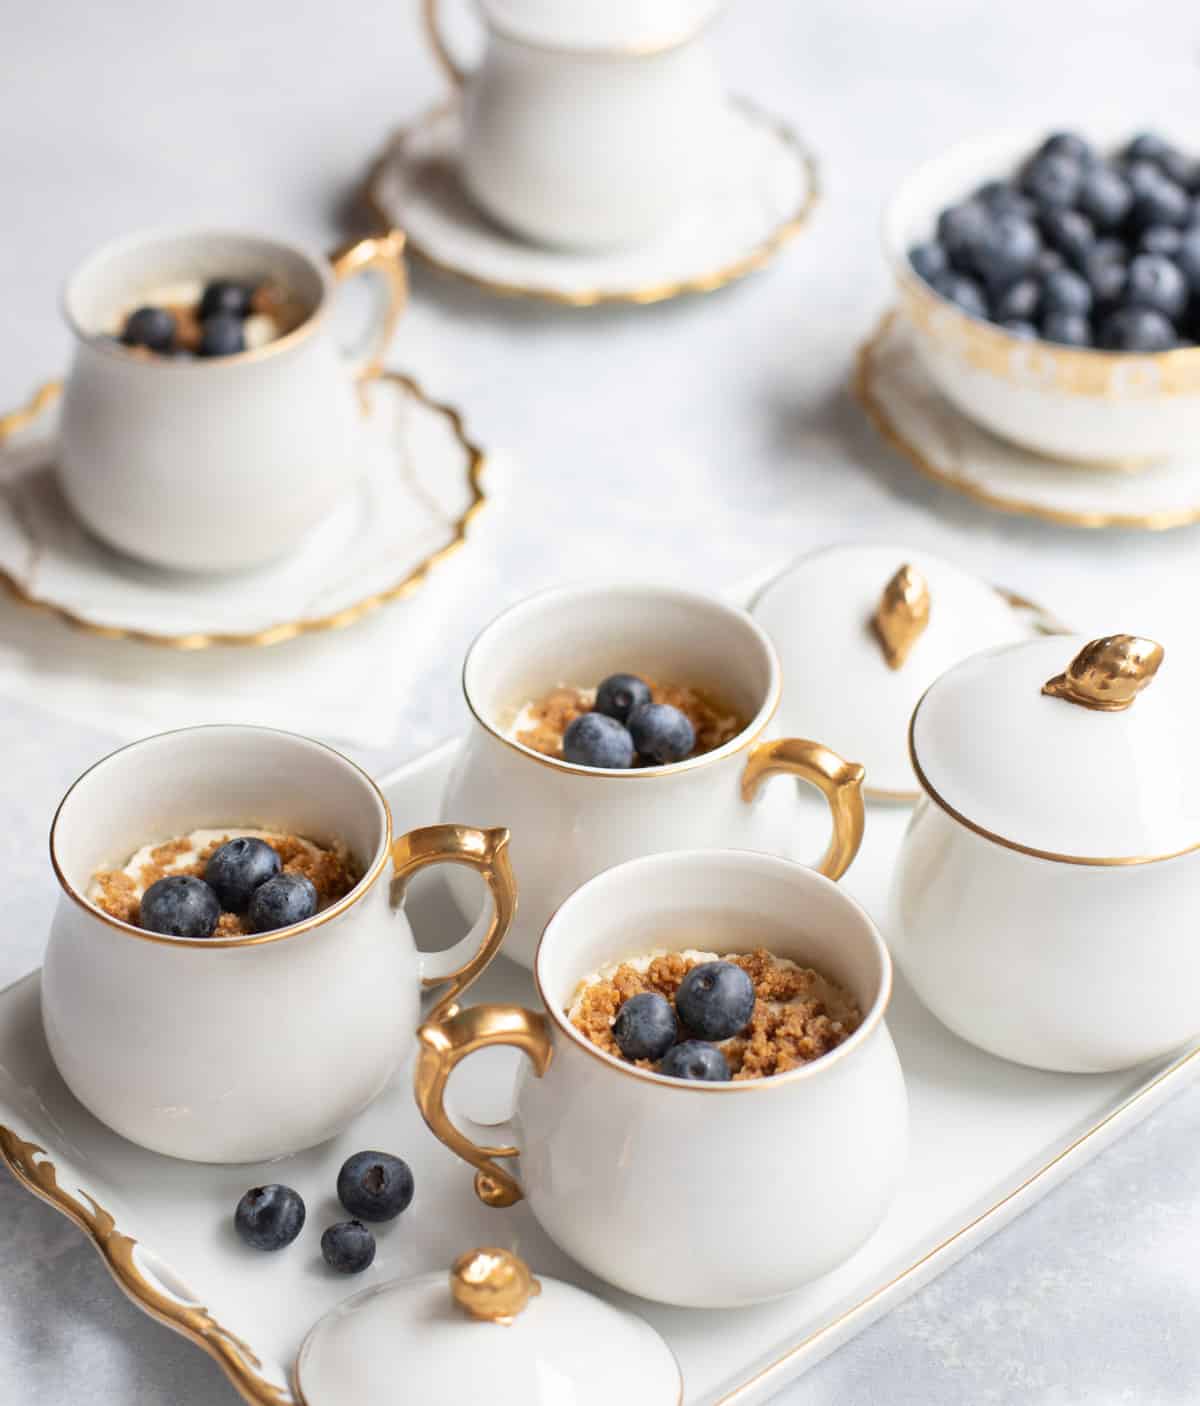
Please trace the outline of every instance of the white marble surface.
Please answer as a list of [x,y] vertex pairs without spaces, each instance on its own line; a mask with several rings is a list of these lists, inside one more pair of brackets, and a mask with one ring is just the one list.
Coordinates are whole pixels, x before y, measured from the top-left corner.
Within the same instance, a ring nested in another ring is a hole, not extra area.
[[[865,535],[916,541],[1043,600],[1080,628],[1191,636],[1200,567],[1196,530],[1155,537],[1077,534],[986,513],[921,482],[879,445],[844,392],[851,353],[888,298],[875,232],[880,200],[914,158],[978,128],[1123,110],[1132,127],[1166,111],[1184,128],[1200,114],[1200,13],[1180,0],[1145,8],[1131,0],[988,3],[984,0],[851,0],[817,7],[786,0],[741,0],[716,35],[729,83],[795,121],[823,157],[827,196],[811,228],[770,271],[720,295],[654,308],[580,313],[496,301],[423,273],[394,361],[467,410],[472,428],[512,464],[504,530],[442,595],[446,618],[439,651],[422,650],[391,745],[358,755],[377,769],[414,754],[458,727],[457,662],[468,638],[501,603],[568,574],[662,572],[723,586],[775,558],[834,537]],[[0,42],[0,176],[4,191],[0,405],[13,405],[63,363],[68,343],[54,310],[61,275],[95,244],[130,227],[164,221],[244,222],[332,244],[342,236],[363,164],[391,127],[443,91],[416,33],[413,0],[363,0],[341,7],[275,0],[166,7],[140,0],[104,7],[54,0],[6,12]],[[1199,1274],[1200,1089],[1177,1100],[1001,1236],[781,1395],[788,1406],[883,1400],[894,1406],[1193,1402],[1200,1393]],[[217,1405],[235,1399],[213,1364],[128,1306],[72,1226],[0,1180],[0,1399],[36,1406],[70,1400]],[[0,985],[38,963],[53,895],[43,844],[51,809],[70,778],[117,739],[0,698],[0,855],[7,880]],[[0,633],[10,645],[57,626],[2,603]]]

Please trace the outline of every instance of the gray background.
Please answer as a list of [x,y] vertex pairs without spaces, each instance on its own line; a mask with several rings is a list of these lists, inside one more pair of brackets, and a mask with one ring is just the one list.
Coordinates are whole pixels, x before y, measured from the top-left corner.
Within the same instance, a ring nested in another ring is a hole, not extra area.
[[[844,392],[851,354],[889,297],[875,232],[881,199],[915,159],[983,128],[1126,116],[1132,128],[1164,115],[1197,133],[1200,13],[1188,3],[840,0],[835,4],[740,0],[715,37],[730,85],[792,120],[820,154],[827,195],[810,230],[766,273],[719,295],[656,308],[579,313],[497,301],[421,272],[394,362],[466,410],[472,431],[506,456],[504,519],[463,591],[442,588],[446,620],[433,656],[417,658],[392,746],[358,756],[376,770],[414,755],[461,725],[455,678],[464,643],[501,603],[571,573],[673,570],[717,588],[801,549],[836,537],[890,538],[928,546],[1041,599],[1082,628],[1179,629],[1195,615],[1198,534],[1088,536],[988,514],[924,484],[879,445]],[[1,406],[13,406],[64,363],[69,347],[54,306],[61,277],[92,247],[125,230],[158,222],[243,224],[331,245],[347,233],[364,164],[389,130],[442,94],[441,80],[418,39],[413,0],[360,0],[344,6],[264,0],[165,6],[137,0],[101,7],[72,0],[0,8]],[[1005,1232],[780,1396],[785,1403],[1172,1403],[1200,1397],[1197,1176],[1200,1172],[1200,1090],[1186,1093]],[[77,1230],[0,1178],[0,1400],[31,1406],[73,1399],[214,1406],[235,1399],[214,1365],[126,1304]],[[53,804],[75,774],[118,740],[0,698],[5,914],[0,986],[38,964],[53,896],[43,839]],[[13,638],[27,625],[4,603],[0,628]]]

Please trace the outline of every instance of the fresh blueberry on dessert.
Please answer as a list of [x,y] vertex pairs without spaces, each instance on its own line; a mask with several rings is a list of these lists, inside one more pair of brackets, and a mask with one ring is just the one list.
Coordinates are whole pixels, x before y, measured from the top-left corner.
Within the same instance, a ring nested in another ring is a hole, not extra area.
[[1052,134],[1045,139],[1038,151],[1037,156],[1062,156],[1085,165],[1096,160],[1093,149],[1086,139],[1079,134],[1071,131],[1061,131]]
[[1024,340],[1037,340],[1039,336],[1038,328],[1034,323],[1021,319],[1009,319],[1001,322],[1000,325],[1011,334]]
[[414,1193],[414,1179],[408,1163],[390,1154],[374,1151],[364,1151],[353,1155],[343,1164],[337,1179],[337,1194],[341,1203],[350,1214],[360,1221],[382,1222],[394,1219],[410,1206]]
[[614,718],[592,711],[581,714],[570,723],[563,735],[562,748],[564,759],[572,764],[606,769],[621,770],[630,768],[634,762],[635,745],[628,729]]
[[989,213],[983,205],[974,201],[968,201],[960,205],[951,207],[940,214],[937,226],[938,239],[945,251],[951,264],[962,272],[970,272],[974,269],[973,251],[975,243],[981,236],[989,221]]
[[973,199],[994,214],[1006,213],[1019,215],[1028,219],[1036,216],[1036,206],[1033,201],[1010,182],[995,180],[987,182],[976,191]]
[[1066,346],[1086,347],[1092,345],[1091,327],[1088,318],[1083,314],[1061,310],[1047,313],[1043,318],[1041,324],[1041,333],[1045,340]]
[[1082,266],[1096,241],[1095,229],[1088,217],[1073,208],[1049,211],[1041,220],[1041,228],[1048,242],[1060,252],[1069,263],[1078,268]]
[[717,1046],[698,1040],[689,1040],[671,1047],[661,1062],[659,1072],[669,1077],[686,1080],[720,1082],[731,1080],[731,1071],[726,1057]]
[[198,308],[198,314],[201,320],[206,320],[216,314],[227,314],[243,320],[250,313],[254,290],[252,285],[234,280],[218,279],[210,281],[205,287]]
[[213,889],[201,879],[183,874],[166,876],[152,883],[141,897],[140,912],[140,926],[149,931],[180,938],[208,938],[215,931],[221,910],[219,899]]
[[1078,207],[1092,222],[1095,228],[1106,231],[1117,230],[1128,217],[1133,204],[1134,196],[1127,180],[1117,171],[1105,165],[1096,165],[1085,173],[1079,190]]
[[1134,191],[1132,220],[1140,228],[1160,224],[1184,226],[1190,221],[1191,203],[1187,192],[1153,166],[1143,165],[1131,170],[1130,180]]
[[216,313],[203,321],[197,355],[204,357],[218,357],[238,354],[246,349],[243,321],[230,313]]
[[1037,229],[1031,221],[1018,214],[999,213],[985,223],[972,242],[970,254],[975,271],[990,290],[1001,290],[1026,273],[1034,266],[1042,245]]
[[298,1237],[306,1219],[305,1203],[296,1190],[281,1184],[270,1184],[248,1190],[237,1203],[234,1220],[235,1230],[245,1244],[260,1251],[276,1251],[290,1244]]
[[1053,209],[1064,209],[1075,205],[1083,179],[1083,170],[1079,162],[1061,153],[1050,153],[1035,158],[1026,169],[1022,178],[1023,189],[1032,197],[1042,215]]
[[1155,225],[1147,228],[1141,233],[1137,247],[1140,252],[1163,255],[1172,258],[1177,257],[1184,241],[1184,231],[1177,227],[1165,225]]
[[350,1220],[332,1225],[323,1234],[321,1240],[321,1251],[326,1264],[341,1274],[357,1274],[367,1269],[375,1259],[376,1247],[374,1237],[369,1229],[359,1220]]
[[1187,281],[1177,265],[1163,254],[1140,254],[1130,263],[1125,291],[1125,300],[1129,305],[1153,309],[1172,321],[1178,318],[1185,308],[1189,293]]
[[594,706],[595,711],[625,723],[634,709],[652,702],[652,690],[640,677],[621,673],[609,676],[598,686]]
[[1162,313],[1149,308],[1131,306],[1118,309],[1102,325],[1100,343],[1105,349],[1149,353],[1167,350],[1176,344],[1176,335],[1171,323]]
[[266,881],[254,890],[248,905],[247,916],[251,930],[260,933],[284,928],[306,920],[316,914],[318,903],[317,891],[311,880],[301,874],[284,872]]
[[121,340],[126,346],[147,348],[152,351],[163,353],[170,351],[176,334],[176,318],[164,308],[143,305],[132,312],[126,320],[121,335]]
[[691,753],[695,744],[695,731],[687,716],[673,705],[662,703],[651,703],[638,708],[629,718],[629,731],[635,749],[640,756],[661,765],[681,761]]
[[1014,282],[996,298],[994,306],[996,318],[1002,323],[1008,323],[1014,320],[1030,321],[1036,317],[1041,302],[1041,284],[1037,278],[1027,277]]
[[660,993],[642,992],[632,996],[621,1005],[612,1027],[613,1035],[623,1055],[630,1060],[660,1060],[678,1039],[678,1023],[670,1001]]
[[1084,277],[1070,269],[1061,269],[1047,276],[1042,287],[1042,307],[1045,314],[1069,313],[1085,316],[1090,312],[1093,301],[1092,289]]
[[231,840],[217,849],[207,861],[204,878],[216,893],[222,907],[230,912],[241,913],[245,911],[255,890],[281,872],[281,861],[277,851],[264,841],[254,837],[240,837]]
[[909,254],[910,261],[920,277],[930,283],[950,269],[949,259],[943,246],[934,240],[913,247]]
[[756,996],[753,981],[744,969],[731,962],[715,961],[701,963],[690,970],[683,979],[676,994],[676,1007],[680,1020],[691,1033],[707,1041],[718,1041],[733,1037],[743,1030],[753,1014]]
[[974,279],[966,275],[951,272],[940,276],[932,284],[940,294],[969,314],[981,318],[986,318],[988,314],[987,302],[980,284]]

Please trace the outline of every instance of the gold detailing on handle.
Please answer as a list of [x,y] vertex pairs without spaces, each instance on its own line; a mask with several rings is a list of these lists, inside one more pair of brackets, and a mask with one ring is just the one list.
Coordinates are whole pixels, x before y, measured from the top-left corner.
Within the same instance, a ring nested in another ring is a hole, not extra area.
[[395,872],[391,894],[392,907],[400,907],[412,877],[423,868],[440,863],[456,863],[475,869],[485,881],[492,895],[494,912],[479,950],[455,971],[422,979],[427,989],[449,982],[449,987],[428,1014],[431,1021],[453,1012],[453,1002],[483,971],[499,951],[517,910],[517,889],[508,853],[509,831],[504,828],[483,829],[451,824],[439,824],[414,830],[393,841],[391,853]]
[[928,626],[930,615],[930,594],[928,584],[922,573],[910,564],[903,564],[884,588],[872,622],[872,627],[882,649],[888,666],[895,671],[902,667],[916,642]]
[[1119,634],[1090,641],[1075,657],[1065,672],[1050,679],[1043,686],[1042,693],[1097,711],[1116,712],[1128,709],[1142,690],[1153,680],[1164,658],[1164,648],[1154,641],[1125,634]]
[[863,795],[864,768],[860,764],[848,762],[831,750],[813,741],[789,738],[759,742],[751,749],[742,777],[742,800],[752,802],[764,781],[775,775],[790,775],[804,780],[820,789],[828,801],[833,821],[833,833],[828,849],[816,867],[825,876],[836,881],[849,867],[861,846],[865,823]]
[[451,1292],[456,1301],[472,1318],[510,1326],[531,1299],[541,1294],[541,1284],[522,1259],[512,1252],[497,1248],[479,1248],[467,1252],[457,1258],[450,1271]]
[[455,88],[462,88],[469,73],[456,59],[446,43],[442,34],[439,16],[439,0],[422,0],[422,18],[426,36],[432,48],[439,65],[450,82]]
[[366,355],[359,369],[359,378],[368,380],[379,376],[383,370],[385,358],[406,305],[408,294],[408,279],[403,257],[406,237],[402,230],[392,228],[382,235],[359,239],[337,250],[330,258],[335,279],[341,283],[361,273],[375,271],[382,275],[387,285],[386,300],[372,348]]
[[543,1015],[516,1006],[480,1005],[422,1025],[418,1031],[418,1053],[414,1081],[415,1098],[427,1126],[452,1152],[477,1169],[474,1183],[477,1197],[490,1207],[501,1208],[513,1205],[524,1196],[518,1181],[493,1159],[518,1157],[519,1149],[511,1145],[480,1145],[455,1128],[444,1106],[445,1089],[452,1071],[465,1057],[488,1046],[507,1045],[522,1050],[530,1059],[539,1078],[549,1066],[552,1050],[549,1023]]

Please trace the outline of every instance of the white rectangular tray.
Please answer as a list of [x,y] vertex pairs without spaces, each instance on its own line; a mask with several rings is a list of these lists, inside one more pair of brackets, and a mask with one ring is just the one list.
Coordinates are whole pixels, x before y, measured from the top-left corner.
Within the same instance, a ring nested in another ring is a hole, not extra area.
[[[347,1153],[365,1146],[394,1150],[413,1165],[418,1193],[409,1212],[382,1231],[375,1266],[353,1282],[326,1273],[311,1233],[281,1255],[255,1256],[239,1245],[231,1229],[232,1209],[243,1190],[268,1176],[254,1169],[192,1166],[142,1151],[101,1127],[66,1092],[44,1047],[38,1015],[38,973],[0,993],[0,1157],[18,1178],[85,1228],[126,1292],[146,1311],[197,1341],[219,1361],[248,1402],[290,1403],[289,1368],[305,1331],[332,1305],[370,1282],[447,1267],[456,1254],[475,1244],[511,1244],[537,1268],[633,1306],[664,1334],[684,1368],[686,1406],[761,1402],[1017,1215],[1200,1071],[1200,1047],[1133,1073],[1101,1076],[1047,1075],[995,1060],[957,1040],[925,1013],[901,979],[888,1017],[907,1076],[912,1108],[912,1154],[898,1200],[874,1239],[848,1263],[818,1283],[770,1305],[729,1313],[671,1310],[615,1293],[580,1271],[542,1235],[525,1206],[492,1212],[475,1201],[471,1174],[426,1131],[414,1107],[404,1069],[381,1099],[335,1142],[270,1167],[269,1178],[293,1185],[306,1196],[313,1230],[343,1217],[332,1195],[336,1170]],[[863,851],[843,883],[878,919],[907,811],[872,807]],[[386,779],[384,785],[400,830],[434,821],[453,746],[446,746]],[[475,1056],[455,1075],[454,1100],[480,1119],[505,1115],[517,1055],[500,1049]],[[413,890],[412,921],[424,946],[443,946],[462,929],[435,875]],[[501,959],[482,978],[468,999],[537,1002],[528,973]],[[799,857],[817,854],[826,822],[823,804],[800,801]]]

